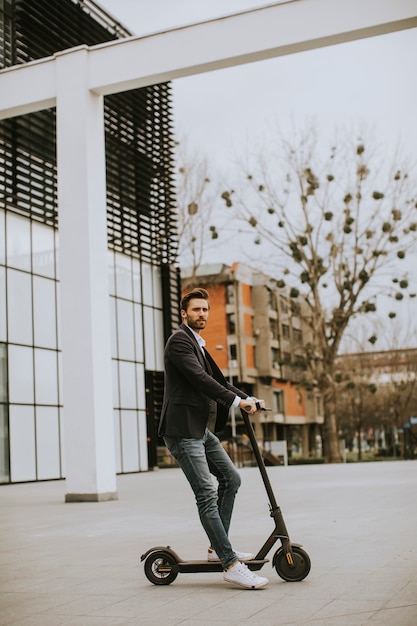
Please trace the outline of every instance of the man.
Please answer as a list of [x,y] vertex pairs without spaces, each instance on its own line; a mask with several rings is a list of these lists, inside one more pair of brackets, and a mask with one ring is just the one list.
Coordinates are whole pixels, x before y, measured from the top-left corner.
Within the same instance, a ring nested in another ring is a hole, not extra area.
[[[268,579],[256,575],[241,561],[253,559],[253,554],[233,551],[228,535],[235,497],[241,482],[240,476],[214,432],[219,431],[225,426],[230,406],[244,408],[250,415],[256,412],[256,400],[252,398],[226,381],[219,368],[204,347],[206,343],[199,333],[205,328],[209,313],[209,295],[205,289],[195,289],[184,296],[181,301],[181,311],[182,325],[170,336],[165,349],[165,387],[159,432],[170,452],[182,469],[194,492],[201,522],[210,542],[207,560],[221,560],[224,571],[224,580],[254,590],[268,585]],[[212,474],[218,479],[218,489],[213,485]]]

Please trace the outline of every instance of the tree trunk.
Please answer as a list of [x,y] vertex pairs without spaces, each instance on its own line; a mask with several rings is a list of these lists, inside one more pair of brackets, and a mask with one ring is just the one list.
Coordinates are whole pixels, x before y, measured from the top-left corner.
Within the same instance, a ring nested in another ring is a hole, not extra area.
[[336,404],[335,389],[334,386],[327,389],[325,395],[325,430],[324,455],[326,463],[338,463],[342,462],[342,459],[339,442],[336,412]]

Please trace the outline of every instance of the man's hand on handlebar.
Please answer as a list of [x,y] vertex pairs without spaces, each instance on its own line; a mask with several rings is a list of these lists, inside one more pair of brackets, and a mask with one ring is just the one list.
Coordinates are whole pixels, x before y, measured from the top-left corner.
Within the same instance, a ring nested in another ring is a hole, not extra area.
[[254,398],[249,397],[241,400],[238,407],[244,410],[251,415],[259,411],[265,409],[265,404],[264,400],[261,400]]

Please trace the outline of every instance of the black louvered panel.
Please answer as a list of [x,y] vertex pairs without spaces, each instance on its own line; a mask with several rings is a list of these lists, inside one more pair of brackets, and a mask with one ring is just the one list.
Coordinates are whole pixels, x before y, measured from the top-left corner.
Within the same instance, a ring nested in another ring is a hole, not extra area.
[[181,280],[179,268],[172,265],[164,264],[161,267],[163,303],[165,313],[164,318],[164,340],[166,341],[173,331],[179,326],[180,320],[180,311],[179,311],[181,295]]
[[[116,39],[115,28],[111,28],[111,19],[107,19],[107,27],[89,15],[93,14],[94,4],[87,1],[83,2],[74,2],[70,0],[14,0],[15,21],[16,55],[14,63],[23,63],[31,60],[53,55],[54,53],[83,43],[90,45]],[[124,36],[129,36],[129,32],[125,30]]]
[[55,149],[55,112],[51,110],[46,110],[38,113],[14,118],[0,122],[0,206],[28,216],[52,226],[57,227],[57,179]]
[[[112,249],[135,256],[154,265],[175,262],[177,242],[174,208],[173,154],[170,84],[162,84],[111,96],[105,97],[105,113],[108,220],[108,244]],[[130,33],[104,12],[91,0],[4,0],[0,2],[1,50],[1,67],[8,66],[51,55],[57,51],[84,43],[91,45],[114,39]],[[57,185],[55,145],[55,110],[48,110],[0,122],[0,205],[57,227]]]

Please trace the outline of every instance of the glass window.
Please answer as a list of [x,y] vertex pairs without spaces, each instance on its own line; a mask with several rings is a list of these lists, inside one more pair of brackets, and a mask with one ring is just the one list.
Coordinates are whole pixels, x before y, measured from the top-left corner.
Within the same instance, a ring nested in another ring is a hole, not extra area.
[[282,391],[274,391],[273,394],[273,409],[274,413],[279,413],[283,414],[284,412],[284,392]]
[[8,338],[9,342],[32,345],[33,341],[32,334],[32,298],[31,275],[26,273],[14,270],[7,270],[8,278],[8,323],[9,329]]
[[133,298],[135,302],[142,302],[141,290],[142,292],[141,285],[141,273],[140,264],[137,259],[132,259],[132,266],[133,288]]
[[36,407],[36,447],[37,469],[37,480],[59,478],[61,477],[60,465],[59,416],[58,408],[54,407]]
[[136,369],[134,363],[119,361],[119,373],[120,395],[120,407],[127,409],[137,407],[136,392]]
[[154,336],[155,340],[154,348],[155,354],[155,370],[162,371],[164,368],[164,345],[163,322],[163,316],[162,311],[158,310],[154,310],[154,314],[155,332]]
[[282,314],[283,313],[287,313],[289,309],[289,308],[287,300],[281,297],[280,302],[280,306]]
[[137,406],[142,409],[146,409],[145,381],[145,372],[143,364],[136,364],[136,375],[137,381],[138,399]]
[[[62,352],[58,352],[57,354],[58,360],[58,392],[59,404],[62,405],[63,392],[62,371]],[[61,411],[61,420],[62,418],[62,409]]]
[[116,295],[115,279],[114,256],[114,252],[110,251],[108,251],[108,272],[109,294],[111,295]]
[[5,280],[6,276],[6,271],[4,267],[0,267],[0,341],[7,341],[7,330],[6,307],[6,284]]
[[7,405],[3,404],[0,404],[0,483],[9,482],[10,478],[9,471],[9,434],[8,411]]
[[226,287],[226,303],[229,304],[234,304],[235,302],[235,296],[234,285],[232,284],[227,284]]
[[143,299],[143,303],[149,305],[153,305],[153,286],[152,267],[148,264],[142,262],[142,269]]
[[50,350],[35,349],[35,395],[37,404],[58,405],[58,383],[57,360],[57,352]]
[[7,213],[6,218],[7,253],[7,262],[9,266],[27,271],[31,271],[31,254],[30,231],[30,220],[16,215],[12,213]]
[[303,340],[302,333],[303,332],[299,329],[294,329],[293,327],[293,338],[295,343],[301,344]]
[[148,457],[147,438],[147,434],[146,411],[139,411],[139,419],[138,423],[139,433],[139,464],[140,464],[139,468],[141,471],[145,471],[149,469]]
[[17,403],[34,404],[34,399],[33,361],[33,350],[28,347],[9,345],[9,400],[12,403]]
[[113,386],[112,384],[113,394],[113,406],[115,407],[120,407],[119,393],[118,362],[117,360],[112,360],[112,380]]
[[7,386],[7,374],[8,370],[7,361],[7,346],[4,344],[0,344],[0,402],[7,403],[8,399]]
[[115,267],[116,289],[116,293],[118,297],[125,298],[131,300],[133,299],[132,284],[132,276],[131,257],[120,254],[115,254]]
[[45,278],[33,276],[33,298],[34,320],[34,344],[38,346],[53,348],[57,347],[56,309],[55,286],[55,281]]
[[111,354],[112,358],[117,358],[117,335],[116,312],[116,299],[113,297],[109,297],[110,319],[111,344]]
[[162,288],[161,271],[159,267],[154,266],[152,269],[153,283],[153,299],[152,303],[154,307],[162,308]]
[[235,313],[231,313],[227,314],[227,331],[229,335],[234,335],[236,332],[236,317]]
[[131,411],[121,410],[121,435],[123,472],[131,472],[139,470],[138,430],[137,415],[137,411]]
[[290,337],[290,330],[289,325],[285,324],[282,324],[282,337],[285,339],[289,339]]
[[34,408],[29,406],[20,406],[10,405],[10,453],[11,475],[11,481],[15,482],[36,480],[35,428]]
[[134,309],[135,333],[135,360],[142,362],[144,361],[143,338],[142,310],[142,306],[134,304]]
[[55,252],[54,229],[33,221],[32,226],[32,257],[33,271],[34,273],[53,278],[55,277]]
[[7,383],[7,348],[5,344],[0,344],[0,483],[7,482],[9,481],[9,436],[8,413],[8,408],[6,403],[8,402]]
[[144,328],[145,350],[145,359],[146,369],[154,371],[156,369],[155,360],[155,331],[153,309],[147,307],[143,307],[144,321]]
[[269,308],[275,311],[277,311],[277,300],[276,295],[274,292],[267,288],[267,292],[268,304]]
[[129,301],[117,299],[117,312],[118,344],[118,357],[121,359],[134,360],[134,346],[135,348],[134,340],[133,303]]
[[5,212],[2,210],[0,210],[0,264],[5,264]]
[[61,283],[57,282],[55,283],[56,289],[56,314],[57,336],[57,345],[58,349],[61,349],[61,335],[60,331],[61,309],[60,288],[60,284]]
[[60,270],[59,263],[60,257],[58,253],[59,251],[59,231],[55,231],[55,246],[56,254],[55,256],[56,274],[55,276],[58,280],[60,276]]

